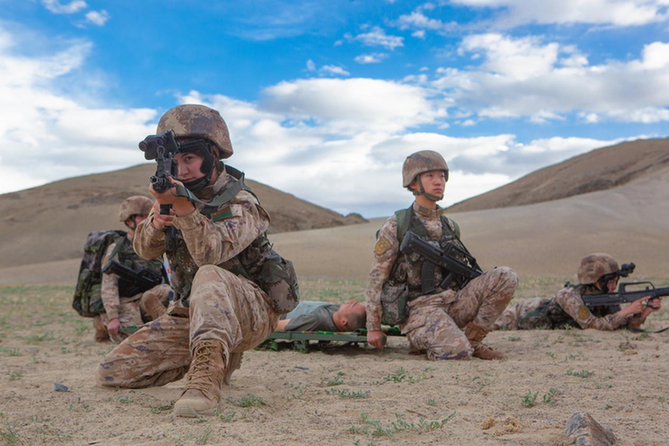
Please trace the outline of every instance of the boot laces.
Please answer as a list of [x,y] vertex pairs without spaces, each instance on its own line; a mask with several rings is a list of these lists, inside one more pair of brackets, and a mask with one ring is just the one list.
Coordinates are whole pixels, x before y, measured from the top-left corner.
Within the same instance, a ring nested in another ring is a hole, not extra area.
[[212,378],[213,372],[212,344],[205,341],[198,344],[188,375],[185,387],[187,389],[196,389],[206,393],[214,383]]

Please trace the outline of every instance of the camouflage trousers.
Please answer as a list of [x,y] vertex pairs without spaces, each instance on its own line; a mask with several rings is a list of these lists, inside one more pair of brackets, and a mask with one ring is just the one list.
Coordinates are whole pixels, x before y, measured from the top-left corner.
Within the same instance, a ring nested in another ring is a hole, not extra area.
[[534,298],[507,308],[493,324],[493,330],[519,330],[518,322],[522,316],[530,312],[534,311],[548,300],[547,298]]
[[402,331],[406,334],[411,346],[412,353],[420,353],[425,352],[429,360],[452,359],[471,359],[473,350],[462,329],[470,322],[486,330],[490,330],[494,322],[504,310],[514,295],[518,282],[517,274],[509,267],[498,267],[469,282],[464,288],[458,291],[448,290],[438,294],[422,296],[409,303],[409,317]]
[[[154,287],[144,292],[131,297],[119,299],[118,316],[121,329],[132,327],[139,327],[146,322],[154,320],[161,316],[165,311],[169,303],[169,296],[172,291],[170,285],[162,284]],[[109,334],[106,328],[109,322],[108,315],[104,313],[95,317],[93,323],[95,330],[95,340],[99,342],[104,342],[110,338],[116,342],[121,342],[130,335],[120,332],[115,336]]]
[[223,343],[224,361],[227,367],[231,352],[242,352],[251,349],[261,343],[276,327],[279,315],[275,314],[266,300],[266,294],[254,283],[215,266],[208,265],[200,268],[196,274],[192,285],[189,309],[182,306],[180,302],[173,302],[163,316],[148,324],[126,339],[107,355],[96,370],[99,385],[111,387],[138,388],[163,385],[182,378],[190,368],[192,352],[199,341],[214,340]]

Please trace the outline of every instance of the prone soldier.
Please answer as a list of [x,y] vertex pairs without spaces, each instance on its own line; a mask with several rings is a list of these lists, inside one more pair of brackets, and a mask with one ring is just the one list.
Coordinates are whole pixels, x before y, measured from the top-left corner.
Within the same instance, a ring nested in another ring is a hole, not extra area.
[[[460,238],[460,230],[456,223],[444,215],[444,210],[436,204],[443,198],[449,171],[447,164],[439,153],[432,151],[419,151],[407,157],[403,166],[403,185],[416,196],[414,203],[408,209],[397,212],[384,223],[378,234],[373,263],[366,290],[366,301],[368,341],[374,347],[383,348],[382,320],[392,319],[391,323],[399,325],[409,341],[413,352],[424,352],[430,360],[449,359],[468,359],[472,356],[487,360],[504,358],[502,354],[491,349],[482,342],[495,321],[512,298],[518,283],[517,275],[509,267],[499,267],[484,273],[465,284],[456,280],[443,283],[450,273],[441,267],[429,266],[419,255],[400,252],[400,244],[409,231],[443,252],[453,245],[463,261],[468,253]],[[425,289],[424,271],[429,271],[428,282],[441,285]]]
[[[159,318],[166,310],[171,290],[168,284],[160,284],[142,292],[136,293],[132,284],[127,280],[103,267],[101,287],[101,296],[105,312],[96,316],[93,321],[95,330],[95,340],[99,342],[108,341],[110,337],[114,342],[121,342],[129,336],[124,330],[134,327],[139,327],[146,322]],[[118,237],[107,247],[102,265],[108,266],[113,262],[118,262],[122,265],[134,271],[148,270],[159,278],[165,277],[163,263],[160,259],[146,260],[138,256],[132,245],[137,225],[146,219],[153,205],[152,199],[142,196],[131,196],[121,203],[119,215],[119,221],[123,222],[128,229],[126,237]]]
[[266,236],[270,221],[270,217],[244,182],[242,173],[221,161],[233,154],[226,124],[217,111],[202,105],[181,105],[166,112],[159,121],[156,136],[150,136],[140,145],[147,159],[157,159],[159,168],[176,163],[176,179],[168,172],[158,172],[155,178],[169,181],[167,189],[162,192],[149,187],[156,200],[150,216],[139,225],[134,242],[135,249],[144,257],[156,258],[166,253],[171,269],[175,298],[164,315],[133,334],[106,356],[97,370],[98,383],[107,387],[138,388],[163,385],[186,377],[183,393],[174,406],[175,416],[193,417],[213,413],[221,398],[221,385],[230,382],[230,375],[240,365],[242,353],[261,343],[275,328],[280,315],[291,311],[298,302],[297,282],[292,264],[274,251]]
[[620,305],[610,305],[589,307],[586,303],[588,296],[598,296],[615,292],[620,275],[626,276],[628,273],[622,273],[616,260],[607,253],[595,253],[582,258],[578,270],[579,285],[568,284],[552,298],[535,298],[508,308],[504,312],[494,324],[494,330],[552,329],[568,326],[583,329],[612,330],[623,328],[639,329],[649,315],[662,307],[660,298],[651,300],[649,296],[638,299],[621,309]]

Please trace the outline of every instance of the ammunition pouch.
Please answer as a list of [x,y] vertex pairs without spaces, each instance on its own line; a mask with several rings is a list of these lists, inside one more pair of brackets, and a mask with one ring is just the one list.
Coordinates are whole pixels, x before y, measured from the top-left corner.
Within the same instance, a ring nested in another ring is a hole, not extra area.
[[405,283],[393,286],[386,282],[382,287],[381,298],[381,303],[383,312],[382,317],[382,323],[386,325],[397,325],[405,323],[409,316],[408,302],[411,300],[408,285]]

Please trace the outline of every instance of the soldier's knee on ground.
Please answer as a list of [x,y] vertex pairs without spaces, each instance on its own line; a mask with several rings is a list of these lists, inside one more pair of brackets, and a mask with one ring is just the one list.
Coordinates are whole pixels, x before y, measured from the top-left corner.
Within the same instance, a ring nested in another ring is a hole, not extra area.
[[460,340],[460,342],[445,346],[436,346],[427,350],[427,357],[431,360],[468,360],[472,358],[473,350],[468,341],[464,337],[464,340]]

